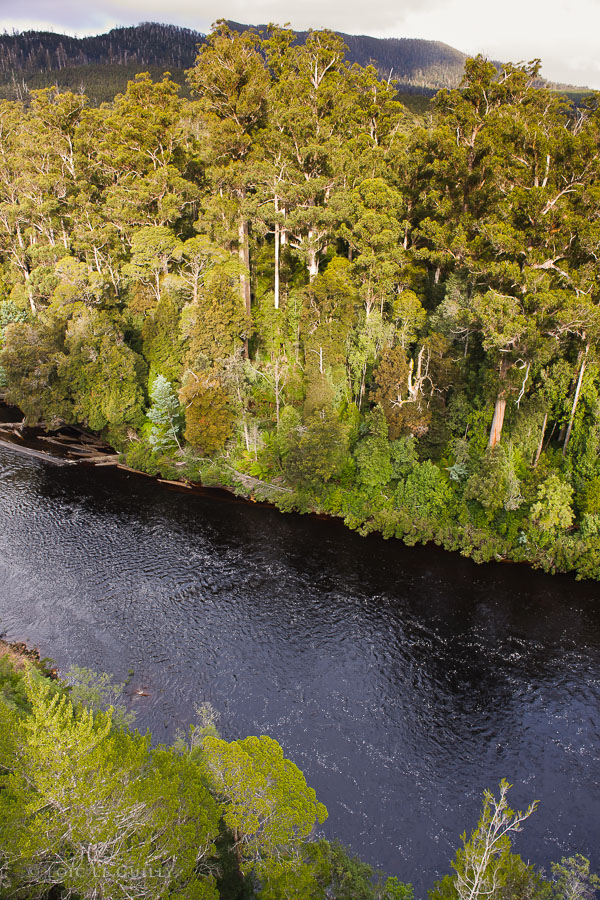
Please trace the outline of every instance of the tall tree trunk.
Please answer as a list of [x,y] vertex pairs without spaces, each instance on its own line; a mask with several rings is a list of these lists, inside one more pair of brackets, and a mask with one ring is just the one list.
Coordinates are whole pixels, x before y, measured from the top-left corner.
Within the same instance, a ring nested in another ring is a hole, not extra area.
[[275,242],[275,262],[274,285],[274,305],[275,309],[279,309],[280,303],[280,228],[279,223],[275,223],[275,230],[274,238]]
[[276,220],[274,230],[274,239],[275,245],[274,249],[275,261],[274,286],[274,308],[279,310],[280,302],[280,247],[282,242],[281,237],[281,228],[277,217],[279,213],[279,198],[275,195],[274,202],[274,207],[276,216]]
[[[309,281],[312,282],[317,276],[319,268],[318,255],[318,251],[313,248],[309,248],[307,253],[308,263]],[[313,234],[309,231],[309,242]]]
[[251,302],[250,277],[248,231],[248,222],[243,218],[239,223],[238,230],[238,255],[243,268],[240,278],[240,286],[242,298],[248,317],[251,315]]
[[493,449],[501,439],[506,406],[506,398],[502,390],[498,395],[495,406],[494,414],[490,431],[489,442],[488,446]]
[[543,448],[544,439],[546,430],[548,417],[547,411],[544,416],[543,422],[541,430],[540,438],[537,450],[533,464],[533,468],[536,468],[538,464]]
[[[240,284],[241,296],[249,322],[251,315],[251,295],[249,255],[248,232],[248,222],[244,219],[239,221],[238,230],[238,256],[243,268],[240,277]],[[249,345],[247,337],[244,343],[244,355],[247,360],[249,357]]]
[[571,413],[564,440],[562,455],[565,456],[570,438],[575,415],[578,403],[581,387],[586,366],[589,349],[589,343],[585,349],[581,362],[577,384],[573,401]]
[[37,313],[37,312],[30,280],[30,273],[26,270],[24,271],[25,277],[28,297],[32,314],[34,317]]

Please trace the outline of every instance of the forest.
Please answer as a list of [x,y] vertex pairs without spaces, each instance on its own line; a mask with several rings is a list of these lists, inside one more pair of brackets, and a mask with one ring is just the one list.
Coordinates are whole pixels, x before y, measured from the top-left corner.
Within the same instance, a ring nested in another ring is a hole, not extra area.
[[[280,744],[265,735],[226,742],[217,732],[215,711],[207,704],[198,707],[198,720],[170,746],[152,744],[151,736],[133,729],[134,714],[128,710],[123,688],[108,677],[75,666],[61,681],[40,657],[0,641],[0,897],[28,900],[316,900],[413,900],[412,886],[378,872],[318,832],[328,813],[296,765],[284,757]],[[579,854],[564,858],[545,874],[512,851],[514,839],[536,807],[535,801],[523,812],[509,809],[507,796],[511,786],[503,779],[497,796],[485,790],[481,818],[452,861],[452,873],[433,885],[428,900],[522,900],[593,900],[600,881],[590,870],[589,860]]]
[[431,112],[416,116],[399,103],[394,82],[347,60],[342,37],[328,31],[311,31],[302,45],[286,27],[238,33],[221,21],[209,35],[187,75],[189,100],[167,76],[138,75],[114,101],[94,108],[84,95],[48,88],[0,105],[0,392],[34,424],[76,423],[103,435],[133,468],[175,480],[221,485],[286,510],[334,515],[364,535],[374,531],[410,543],[431,541],[479,560],[513,560],[587,579],[600,577],[600,323],[598,299],[600,256],[600,113],[597,94],[576,106],[539,84],[540,61],[499,67],[481,57],[467,60],[461,86],[438,92]]

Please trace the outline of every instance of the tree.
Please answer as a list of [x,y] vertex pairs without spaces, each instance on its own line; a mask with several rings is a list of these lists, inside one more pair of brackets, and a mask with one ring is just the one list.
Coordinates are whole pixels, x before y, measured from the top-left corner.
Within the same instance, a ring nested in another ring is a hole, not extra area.
[[372,401],[381,405],[387,420],[390,440],[394,440],[402,434],[411,433],[419,437],[427,432],[431,417],[425,392],[425,386],[431,387],[428,370],[429,356],[425,347],[418,353],[416,373],[413,360],[409,360],[406,352],[401,345],[384,349],[373,373],[373,385],[370,395]]
[[224,20],[219,20],[204,44],[200,46],[195,65],[187,74],[192,93],[199,98],[199,108],[204,116],[204,127],[208,129],[208,141],[207,154],[211,164],[209,175],[215,187],[217,198],[222,191],[227,194],[237,220],[237,246],[241,266],[240,289],[247,316],[251,314],[250,259],[248,232],[248,213],[246,201],[252,170],[249,161],[253,148],[253,138],[264,123],[269,76],[263,59],[258,48],[258,36],[249,29],[240,34],[232,30]]
[[369,428],[369,434],[358,441],[353,454],[356,462],[358,480],[363,484],[370,487],[381,487],[391,480],[393,472],[391,457],[391,446],[388,441],[387,436],[388,428],[381,407],[376,407],[371,413],[368,420]]
[[301,845],[310,838],[316,823],[322,824],[327,817],[327,810],[316,798],[314,790],[308,787],[304,775],[291,761],[285,758],[279,744],[268,736],[250,737],[229,743],[210,735],[203,740],[203,756],[214,789],[224,804],[224,822],[234,837],[236,857],[242,872],[255,871],[259,878],[268,882],[271,874],[277,878],[281,877],[281,863],[288,861],[293,867],[301,865]]
[[30,423],[36,424],[44,420],[48,422],[62,419],[72,422],[73,410],[70,391],[58,374],[58,367],[64,359],[65,349],[65,328],[63,323],[52,318],[44,319],[40,317],[32,322],[18,322],[5,326],[4,339],[0,360],[4,370],[7,384],[5,396],[9,402],[20,407]]
[[232,401],[221,376],[213,371],[199,374],[189,370],[185,374],[179,398],[185,410],[186,425],[184,434],[185,438],[192,446],[210,457],[222,449],[233,431],[235,418]]
[[457,328],[466,336],[471,329],[479,334],[496,374],[494,416],[488,442],[492,448],[501,438],[508,396],[521,397],[531,387],[536,368],[548,362],[566,335],[585,332],[585,322],[593,318],[593,305],[584,301],[590,285],[574,250],[580,226],[577,198],[583,197],[593,175],[596,151],[589,150],[587,129],[569,117],[562,99],[536,84],[540,60],[524,65],[505,65],[500,73],[488,60],[479,57],[467,61],[461,90],[441,91],[436,100],[438,115],[435,129],[418,135],[414,152],[419,156],[424,200],[415,234],[419,255],[435,268],[434,282],[451,273],[467,273],[468,288]]
[[272,163],[282,174],[276,181],[273,202],[274,225],[279,227],[278,235],[295,251],[305,267],[310,283],[319,273],[320,257],[328,239],[335,232],[331,200],[342,176],[336,157],[342,142],[354,128],[354,116],[344,114],[355,96],[349,89],[349,67],[344,59],[346,48],[341,37],[328,30],[310,31],[303,44],[294,44],[294,33],[286,29],[271,28],[268,39],[262,43],[269,65],[273,67],[275,78],[269,94],[269,124],[270,130],[268,150]]
[[531,509],[531,519],[542,532],[551,532],[557,529],[564,529],[570,527],[574,516],[572,508],[573,488],[558,475],[554,473],[538,486],[537,499]]
[[149,442],[155,451],[167,451],[175,446],[181,449],[181,445],[178,436],[181,425],[181,413],[179,401],[169,381],[163,375],[158,375],[155,380],[150,391],[150,397],[152,401],[152,405],[146,414],[152,425],[149,436]]
[[198,289],[196,301],[186,304],[181,314],[180,325],[181,332],[187,343],[186,365],[193,370],[213,365],[218,368],[241,348],[250,328],[250,321],[247,317],[245,308],[240,299],[236,283],[239,278],[239,266],[234,260],[228,260],[210,267],[204,274]]
[[592,900],[596,896],[596,892],[600,887],[600,878],[596,875],[590,873],[590,861],[580,854],[574,856],[563,858],[560,863],[553,863],[551,867],[556,896],[562,900]]
[[284,471],[289,481],[302,489],[317,493],[322,486],[342,475],[350,459],[347,446],[347,436],[343,426],[334,414],[317,413],[309,421],[306,426],[301,426],[289,433],[287,441],[288,445],[283,462]]
[[421,463],[417,463],[409,472],[405,481],[399,482],[396,492],[396,505],[410,509],[417,517],[424,519],[430,519],[435,522],[442,520],[448,515],[448,510],[451,494],[451,488],[445,476],[436,465],[428,459]]
[[162,226],[145,226],[134,233],[132,240],[130,261],[124,268],[124,273],[129,276],[132,280],[141,282],[149,287],[157,303],[161,300],[161,279],[168,274],[170,261],[181,260],[182,252],[181,244],[169,228]]
[[504,779],[499,784],[500,791],[498,799],[488,790],[484,791],[482,812],[477,826],[468,840],[465,832],[461,838],[464,846],[458,850],[452,864],[455,874],[451,878],[437,883],[430,895],[430,900],[450,895],[457,896],[461,900],[475,900],[492,897],[500,893],[510,874],[514,856],[511,852],[512,836],[522,830],[522,823],[536,810],[537,802],[532,803],[525,812],[514,812],[508,807],[507,794],[511,787]]
[[[4,342],[4,332],[7,325],[18,322],[25,322],[27,319],[27,313],[22,309],[16,306],[14,302],[10,300],[0,301],[0,353]],[[0,365],[0,389],[5,388],[7,384],[5,371]]]
[[8,771],[2,770],[0,798],[0,845],[9,864],[10,882],[16,896],[44,898],[54,885],[85,900],[102,897],[120,900],[193,897],[199,900],[217,900],[212,877],[198,874],[202,861],[209,857],[218,828],[218,809],[205,786],[200,768],[187,756],[177,757],[162,749],[150,750],[150,738],[112,728],[112,715],[77,708],[47,679],[28,674],[25,678],[31,713],[13,721],[14,754]]
[[143,422],[143,404],[142,380],[146,374],[144,362],[138,354],[127,345],[117,317],[103,311],[84,307],[76,310],[67,323],[64,341],[65,352],[59,363],[57,374],[60,382],[72,398],[74,419],[96,431],[100,431],[107,427],[138,426]]

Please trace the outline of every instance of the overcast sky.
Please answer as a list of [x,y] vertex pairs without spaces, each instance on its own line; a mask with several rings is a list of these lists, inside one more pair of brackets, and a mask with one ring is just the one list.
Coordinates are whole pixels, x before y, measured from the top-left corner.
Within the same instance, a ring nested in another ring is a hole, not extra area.
[[81,0],[0,0],[0,27],[8,31],[41,28],[81,35],[103,32],[117,25],[137,24],[142,21],[168,22],[207,32],[214,20],[221,17],[245,23],[288,22],[297,29],[327,27],[348,33],[390,37],[414,37],[443,41],[471,55],[481,51],[492,58],[516,62],[541,57],[543,65],[542,72],[548,79],[600,89],[600,0],[458,0],[375,0],[369,4],[361,0],[308,0],[288,6],[274,0],[120,0],[97,0],[90,5]]

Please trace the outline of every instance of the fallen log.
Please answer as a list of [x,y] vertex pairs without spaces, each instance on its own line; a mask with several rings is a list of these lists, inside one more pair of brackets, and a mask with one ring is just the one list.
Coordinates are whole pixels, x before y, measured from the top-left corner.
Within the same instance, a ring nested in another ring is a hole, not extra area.
[[10,449],[18,453],[34,458],[40,459],[58,465],[71,465],[75,464],[73,460],[65,459],[57,457],[43,451],[39,451],[10,442],[6,441],[0,439],[0,446]]
[[121,463],[117,463],[117,468],[125,471],[133,473],[139,475],[143,475],[147,477],[153,478],[153,476],[148,473],[133,468]]
[[2,428],[0,428],[0,432],[10,436],[15,437],[22,441],[24,438],[21,432],[17,428],[13,429],[7,429],[3,432]]
[[160,483],[172,485],[189,489],[191,489],[192,485],[186,482],[158,478],[157,481]]

